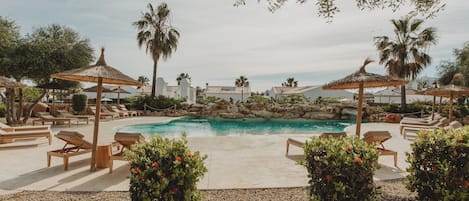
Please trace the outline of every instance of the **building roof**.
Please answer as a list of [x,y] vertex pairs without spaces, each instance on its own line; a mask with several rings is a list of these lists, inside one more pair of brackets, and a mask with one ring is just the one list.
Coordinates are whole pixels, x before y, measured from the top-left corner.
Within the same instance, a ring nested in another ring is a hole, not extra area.
[[273,91],[275,94],[284,95],[297,94],[301,94],[307,91],[319,88],[322,86],[303,86],[301,87],[273,87]]
[[205,93],[212,94],[242,94],[240,93],[248,94],[251,92],[250,89],[250,87],[246,87],[242,88],[243,87],[227,86],[207,86],[206,89]]

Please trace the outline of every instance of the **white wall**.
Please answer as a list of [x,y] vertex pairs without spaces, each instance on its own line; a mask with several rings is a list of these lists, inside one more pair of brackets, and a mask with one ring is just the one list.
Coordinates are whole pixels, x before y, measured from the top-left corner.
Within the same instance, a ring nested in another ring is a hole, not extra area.
[[329,97],[330,98],[345,99],[343,98],[353,100],[353,94],[354,93],[343,90],[323,90],[322,87],[320,87],[304,92],[304,95],[312,100],[314,100],[320,96],[323,98]]

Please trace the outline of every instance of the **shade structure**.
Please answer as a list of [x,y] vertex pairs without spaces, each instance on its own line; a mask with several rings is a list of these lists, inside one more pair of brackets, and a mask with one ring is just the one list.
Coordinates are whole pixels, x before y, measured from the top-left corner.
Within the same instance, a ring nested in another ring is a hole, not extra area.
[[13,80],[3,76],[0,76],[0,87],[9,88],[23,88],[27,86],[27,85],[24,84]]
[[452,84],[451,85],[441,86],[443,87],[435,88],[431,89],[425,92],[426,95],[438,96],[443,97],[447,97],[450,99],[449,102],[450,106],[448,119],[452,122],[453,116],[453,99],[456,98],[466,95],[469,95],[469,88]]
[[407,83],[407,81],[399,79],[394,78],[390,76],[385,76],[373,73],[369,73],[365,71],[365,66],[374,61],[366,59],[364,63],[359,70],[354,73],[343,78],[329,83],[321,87],[326,90],[331,90],[354,89],[359,89],[357,110],[356,129],[356,135],[360,138],[361,125],[362,115],[363,93],[364,88],[383,87],[390,86],[403,85]]
[[100,57],[95,65],[80,68],[66,71],[61,73],[53,74],[51,77],[60,79],[76,81],[89,82],[97,83],[97,90],[96,109],[94,126],[92,155],[90,167],[91,172],[96,170],[95,158],[96,160],[96,150],[98,142],[99,124],[100,115],[101,109],[101,105],[102,87],[103,83],[110,84],[120,85],[141,86],[141,83],[124,74],[118,70],[113,67],[106,64],[104,57],[104,48],[102,48]]
[[[117,93],[117,104],[120,104],[120,94],[122,93],[129,94],[131,93],[124,89],[119,86],[103,86],[102,91],[102,93]],[[90,87],[82,90],[85,92],[97,92],[97,86],[92,86],[94,87]]]

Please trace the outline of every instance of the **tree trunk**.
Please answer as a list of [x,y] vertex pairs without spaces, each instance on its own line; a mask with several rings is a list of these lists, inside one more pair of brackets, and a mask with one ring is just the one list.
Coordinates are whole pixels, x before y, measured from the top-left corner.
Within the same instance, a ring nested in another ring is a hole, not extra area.
[[11,88],[9,90],[9,108],[10,106],[9,114],[10,112],[9,116],[10,124],[16,124],[15,117],[16,112],[15,101],[15,90]]
[[29,118],[30,116],[31,118],[32,111],[35,105],[44,97],[47,92],[46,89],[43,89],[41,96],[37,98],[37,99],[32,102],[32,103],[28,108],[24,116],[23,121],[22,119],[23,124],[26,124]]
[[23,90],[22,88],[18,88],[18,98],[19,96],[18,111],[16,113],[16,118],[15,122],[20,122],[22,114],[23,114],[23,104],[24,100],[23,95]]
[[154,97],[156,96],[156,81],[157,65],[158,59],[156,59],[154,60],[153,73],[152,88],[151,96]]
[[401,87],[401,108],[402,112],[405,112],[406,110],[406,87],[407,86],[403,85]]

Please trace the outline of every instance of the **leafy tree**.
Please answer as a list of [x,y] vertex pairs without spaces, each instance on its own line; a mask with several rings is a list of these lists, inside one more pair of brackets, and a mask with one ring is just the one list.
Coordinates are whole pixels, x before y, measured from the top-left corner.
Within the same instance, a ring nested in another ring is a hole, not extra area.
[[188,73],[183,73],[179,74],[177,78],[176,79],[177,83],[178,81],[178,85],[180,85],[180,81],[183,79],[186,79],[191,80],[191,78]]
[[[426,14],[427,18],[435,16],[435,14],[444,8],[446,4],[441,1],[443,0],[377,0],[356,0],[356,5],[359,9],[364,10],[382,9],[389,8],[396,12],[400,7],[410,4],[414,9],[413,13],[424,15]],[[340,12],[339,8],[336,4],[336,0],[316,0],[316,4],[319,16],[328,19],[330,22],[336,13]],[[274,12],[283,6],[288,0],[265,0],[268,4],[268,9],[270,12]],[[235,0],[234,6],[246,5],[246,0]],[[308,0],[296,0],[297,3],[301,4],[305,4]],[[256,0],[259,2],[262,0]]]
[[[55,82],[63,86],[79,86],[77,82],[61,81],[55,81],[49,77],[51,74],[75,68],[86,66],[93,60],[92,49],[88,39],[82,39],[77,32],[67,27],[55,24],[45,27],[40,27],[36,29],[22,40],[20,40],[10,58],[11,60],[10,65],[4,68],[4,72],[7,77],[11,77],[18,81],[25,79],[31,80],[38,85],[47,85]],[[16,124],[21,123],[25,123],[28,119],[35,104],[43,98],[46,93],[46,89],[43,89],[41,96],[31,102],[22,120],[21,121],[22,112],[14,112],[12,107],[11,117],[7,117],[7,122]],[[19,103],[19,107],[18,111],[23,111],[23,92],[21,88],[18,91]],[[14,91],[8,92],[14,97]]]
[[235,80],[235,86],[237,87],[241,87],[242,91],[241,97],[241,101],[244,101],[244,87],[248,87],[249,86],[249,82],[247,77],[243,76],[241,76]]
[[287,78],[286,82],[282,83],[282,86],[289,87],[298,87],[298,81],[295,80],[294,77],[291,77]]
[[149,81],[148,77],[144,76],[139,76],[137,80],[145,86],[147,86]]
[[[412,16],[407,16],[398,20],[393,19],[391,21],[394,27],[395,39],[391,39],[387,36],[383,36],[375,37],[375,44],[379,53],[379,63],[384,65],[390,75],[403,79],[415,79],[420,72],[428,65],[431,63],[431,57],[427,54],[425,52],[431,45],[436,44],[436,29],[433,27],[426,28],[420,31],[422,25],[424,21],[421,19],[413,19]],[[406,105],[406,100],[405,85],[401,87],[401,106],[403,111],[405,111]]]
[[168,59],[177,48],[178,40],[180,35],[178,31],[169,23],[170,17],[170,11],[166,3],[161,3],[156,10],[150,2],[147,7],[148,7],[149,11],[142,14],[142,16],[140,20],[133,23],[134,26],[138,29],[137,38],[138,43],[139,47],[146,46],[146,53],[151,55],[154,62],[153,68],[152,91],[151,96],[155,98],[156,90],[156,84],[157,64],[160,58],[164,60]]
[[469,43],[466,43],[462,49],[455,49],[454,51],[455,61],[446,61],[442,63],[438,66],[440,78],[439,79],[440,84],[446,85],[450,84],[454,77],[458,73],[462,74],[462,78],[457,79],[455,80],[459,83],[455,83],[455,84],[467,86],[469,87]]
[[19,29],[15,22],[11,20],[9,20],[0,16],[0,75],[6,75],[7,73],[8,68],[7,67],[11,65],[11,56],[15,49],[20,39]]

